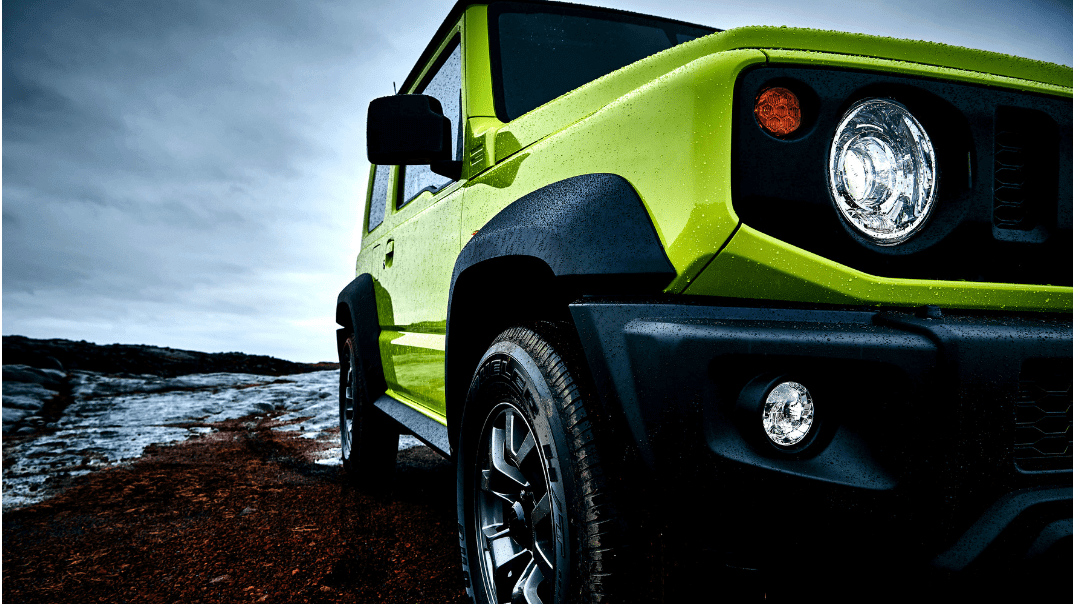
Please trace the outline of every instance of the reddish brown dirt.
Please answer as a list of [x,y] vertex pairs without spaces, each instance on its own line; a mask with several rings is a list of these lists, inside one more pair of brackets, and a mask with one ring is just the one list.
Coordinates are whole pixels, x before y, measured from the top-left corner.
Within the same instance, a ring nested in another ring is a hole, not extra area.
[[56,498],[3,515],[3,598],[10,602],[379,602],[391,603],[461,602],[464,596],[455,527],[454,474],[451,465],[425,447],[400,452],[394,491],[378,497],[360,493],[347,482],[341,468],[316,465],[309,460],[310,442],[269,430],[272,421],[245,418],[218,424],[218,433],[176,445],[151,447],[138,462],[91,474]]

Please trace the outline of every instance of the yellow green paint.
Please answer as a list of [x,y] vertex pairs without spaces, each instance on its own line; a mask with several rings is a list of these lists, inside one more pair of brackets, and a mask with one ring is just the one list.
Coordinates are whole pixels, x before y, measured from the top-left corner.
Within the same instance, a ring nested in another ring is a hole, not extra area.
[[1018,311],[1071,311],[1074,298],[1070,287],[900,279],[876,277],[831,261],[759,232],[744,225],[726,247],[686,290],[686,294],[817,303],[910,307],[935,305],[947,308]]
[[[1071,311],[1073,288],[884,278],[862,273],[769,237],[739,223],[731,196],[731,115],[734,84],[743,68],[764,63],[801,64],[894,73],[1014,89],[1069,98],[1073,72],[1070,68],[984,52],[935,44],[820,31],[764,27],[739,28],[688,42],[608,74],[505,124],[494,113],[486,7],[469,7],[442,45],[454,34],[461,35],[464,124],[463,180],[436,194],[424,193],[398,211],[390,198],[384,224],[364,237],[356,271],[374,276],[381,329],[380,344],[389,394],[440,422],[444,422],[444,338],[450,279],[456,257],[473,233],[509,204],[531,191],[575,175],[603,172],[621,175],[636,187],[677,276],[665,290],[673,294],[746,298],[793,302],[891,306],[937,305],[950,308],[1032,311]],[[395,194],[398,169],[393,169],[389,190]]]

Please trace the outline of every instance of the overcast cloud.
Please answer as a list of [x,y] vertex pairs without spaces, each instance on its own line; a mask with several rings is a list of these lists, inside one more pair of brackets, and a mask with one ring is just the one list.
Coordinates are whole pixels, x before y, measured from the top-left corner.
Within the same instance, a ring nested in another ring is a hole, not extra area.
[[[370,99],[392,93],[392,81],[401,82],[450,7],[451,2],[257,1],[71,0],[3,3],[3,333],[265,354],[301,361],[334,359],[333,309],[336,293],[352,278],[368,167],[364,152],[365,109]],[[798,25],[924,39],[988,49],[1072,65],[1071,4],[976,2],[847,2],[805,7],[799,2],[738,2],[630,0],[603,4],[725,28],[750,24]]]

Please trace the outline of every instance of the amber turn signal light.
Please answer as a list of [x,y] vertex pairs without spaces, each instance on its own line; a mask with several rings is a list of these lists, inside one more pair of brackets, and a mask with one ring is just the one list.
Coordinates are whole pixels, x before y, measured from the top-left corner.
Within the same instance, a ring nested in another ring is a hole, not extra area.
[[780,137],[786,136],[796,131],[801,125],[801,112],[799,99],[792,91],[783,87],[773,87],[762,91],[758,96],[755,103],[754,113],[759,124],[764,130],[775,136]]

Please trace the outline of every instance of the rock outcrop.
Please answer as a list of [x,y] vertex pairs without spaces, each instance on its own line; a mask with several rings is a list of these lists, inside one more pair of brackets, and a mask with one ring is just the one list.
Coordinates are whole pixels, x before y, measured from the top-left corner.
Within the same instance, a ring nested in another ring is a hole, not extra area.
[[3,364],[8,365],[23,365],[36,368],[67,371],[76,369],[108,374],[148,374],[163,377],[169,377],[197,373],[242,373],[277,376],[331,369],[335,367],[335,363],[298,363],[261,355],[249,355],[237,352],[221,353],[207,353],[152,346],[115,344],[99,345],[88,342],[59,339],[38,340],[20,336],[3,336]]
[[265,356],[236,353],[207,353],[141,345],[99,345],[87,342],[58,339],[41,340],[18,336],[3,336],[3,393],[2,428],[5,435],[34,433],[45,427],[52,427],[69,403],[73,382],[83,383],[88,373],[134,378],[146,392],[154,389],[142,382],[194,374],[221,373],[237,373],[270,376],[279,376],[335,369],[339,366],[334,363],[298,363]]

